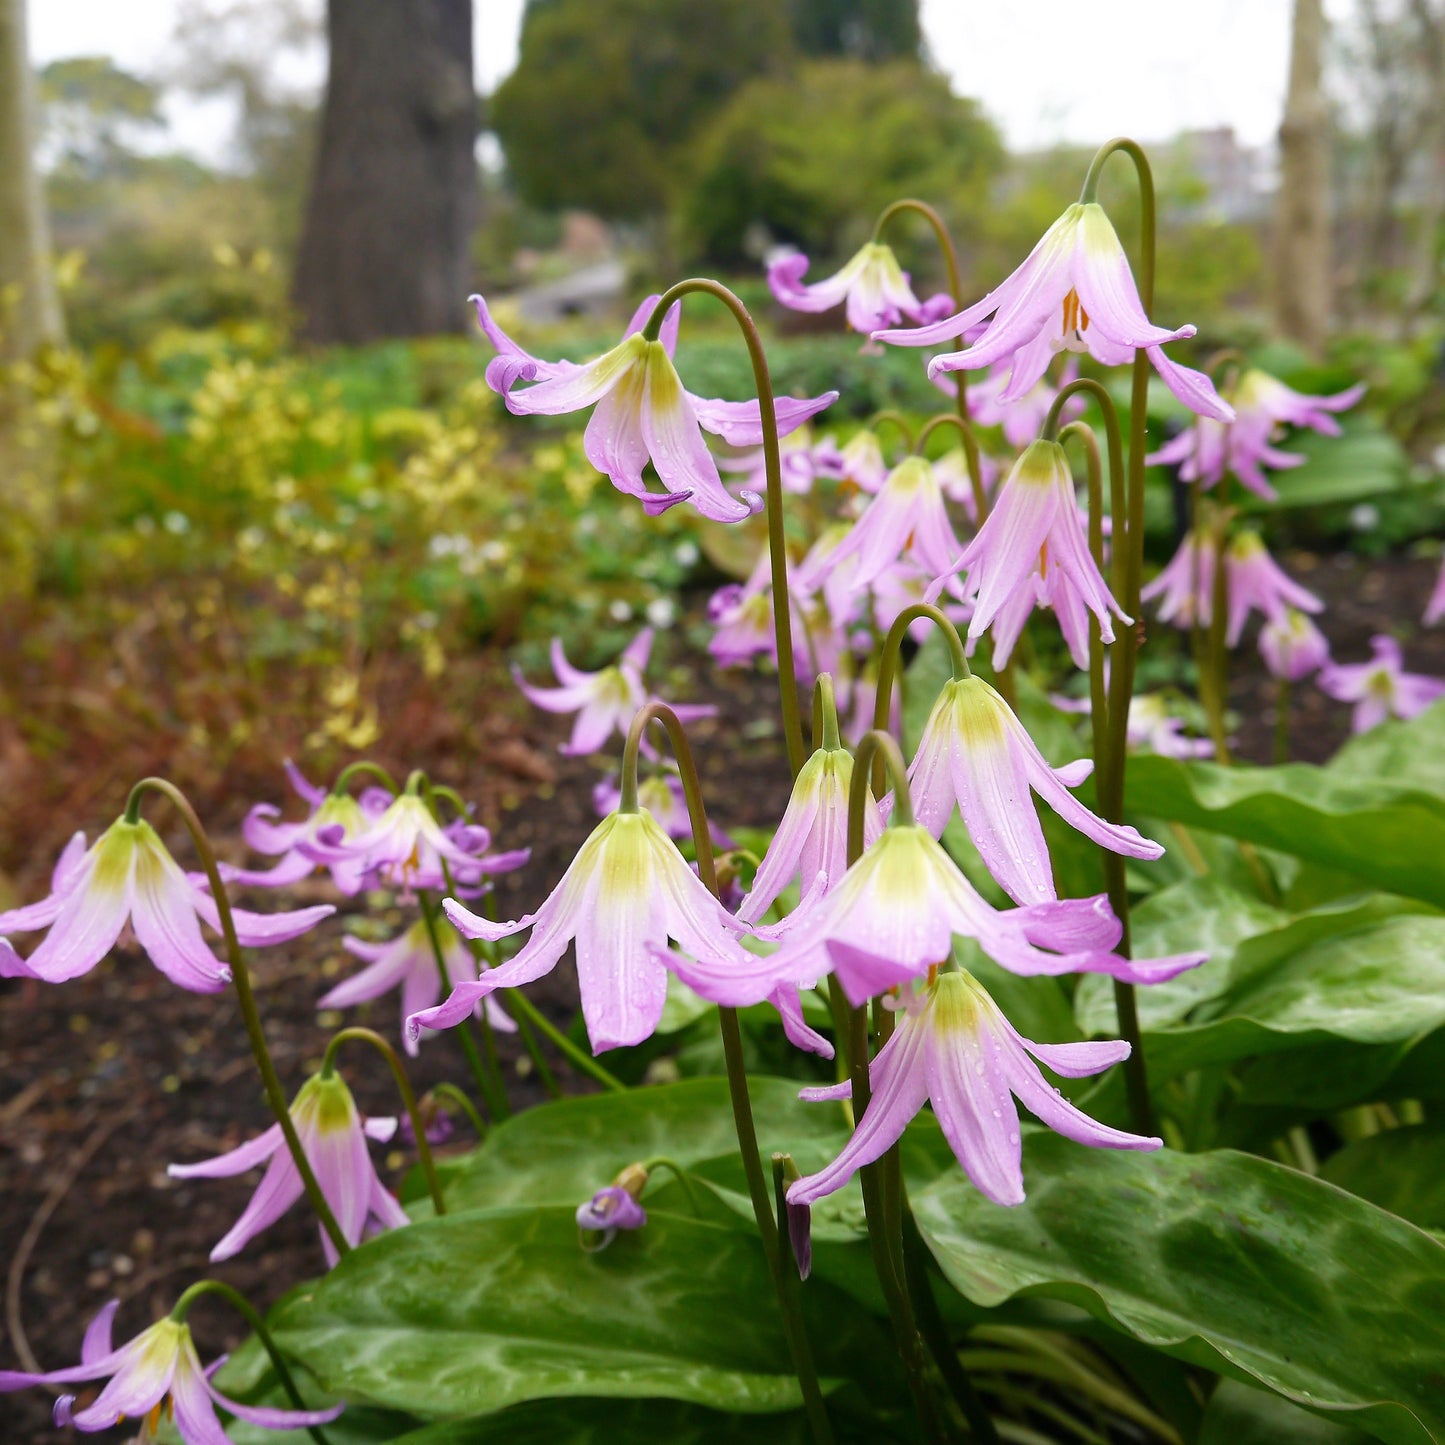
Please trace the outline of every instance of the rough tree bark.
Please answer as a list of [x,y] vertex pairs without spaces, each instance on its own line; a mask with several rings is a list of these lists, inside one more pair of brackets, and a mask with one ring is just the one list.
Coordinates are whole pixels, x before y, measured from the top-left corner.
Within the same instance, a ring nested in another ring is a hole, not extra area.
[[303,337],[314,342],[355,344],[381,338],[462,330],[468,286],[468,245],[476,219],[478,190],[474,150],[478,110],[472,81],[472,0],[328,0],[330,69],[315,171],[293,287]]
[[28,59],[26,0],[0,0],[0,357],[29,356],[41,342],[63,339],[62,315],[49,264],[49,233],[42,189],[33,162],[35,134],[35,83]]
[[1289,82],[1285,110],[1279,133],[1281,166],[1276,215],[1276,321],[1281,332],[1314,355],[1322,351],[1331,312],[1330,173],[1329,118],[1323,90],[1322,73],[1326,28],[1322,0],[1295,0]]

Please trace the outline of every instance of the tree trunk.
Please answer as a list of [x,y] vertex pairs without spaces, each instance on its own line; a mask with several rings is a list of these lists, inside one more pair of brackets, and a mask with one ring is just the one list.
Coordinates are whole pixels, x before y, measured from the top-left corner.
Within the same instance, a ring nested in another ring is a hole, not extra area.
[[1321,80],[1326,24],[1321,0],[1295,0],[1289,82],[1285,110],[1279,133],[1281,167],[1276,219],[1276,321],[1281,332],[1313,354],[1319,354],[1325,341],[1331,310],[1330,168],[1329,119]]
[[63,320],[50,268],[49,232],[40,180],[33,165],[35,86],[28,57],[26,0],[0,0],[0,357],[29,356],[40,343],[63,339]]
[[376,339],[460,331],[464,325],[469,276],[468,248],[477,210],[478,187],[474,149],[478,115],[472,75],[472,0],[328,0],[330,70],[315,172],[292,291],[305,339],[320,343],[360,343]]

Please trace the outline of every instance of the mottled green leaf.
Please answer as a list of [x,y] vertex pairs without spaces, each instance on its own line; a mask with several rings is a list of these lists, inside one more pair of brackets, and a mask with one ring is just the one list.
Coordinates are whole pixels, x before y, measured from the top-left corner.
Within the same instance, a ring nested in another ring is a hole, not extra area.
[[1391,1129],[1348,1145],[1327,1160],[1321,1171],[1324,1178],[1422,1227],[1445,1231],[1445,1127],[1435,1123]]

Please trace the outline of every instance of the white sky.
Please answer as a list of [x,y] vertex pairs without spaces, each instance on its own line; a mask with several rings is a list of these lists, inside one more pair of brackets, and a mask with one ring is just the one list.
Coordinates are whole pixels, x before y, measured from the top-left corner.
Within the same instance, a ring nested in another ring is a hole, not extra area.
[[[1231,125],[1248,145],[1268,142],[1278,126],[1287,71],[1291,0],[1005,0],[921,0],[925,33],[935,63],[952,78],[956,92],[978,98],[1015,148],[1035,149],[1059,140],[1094,142],[1122,132],[1155,141],[1186,128]],[[28,0],[32,53],[37,63],[75,54],[109,54],[124,67],[142,74],[164,66],[179,0]],[[474,0],[478,84],[487,90],[513,67],[523,0]],[[231,119],[227,106],[177,102],[169,110],[175,141],[211,159],[222,154]],[[1327,0],[1326,11],[1336,20],[1349,16],[1353,0]]]

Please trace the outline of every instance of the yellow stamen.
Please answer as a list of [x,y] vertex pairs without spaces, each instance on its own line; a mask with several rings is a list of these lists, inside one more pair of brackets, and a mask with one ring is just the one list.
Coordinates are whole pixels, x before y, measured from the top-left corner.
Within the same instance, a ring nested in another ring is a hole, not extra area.
[[1081,333],[1089,327],[1089,318],[1081,303],[1076,289],[1071,288],[1063,300],[1063,331],[1066,337],[1071,332]]

